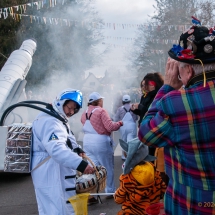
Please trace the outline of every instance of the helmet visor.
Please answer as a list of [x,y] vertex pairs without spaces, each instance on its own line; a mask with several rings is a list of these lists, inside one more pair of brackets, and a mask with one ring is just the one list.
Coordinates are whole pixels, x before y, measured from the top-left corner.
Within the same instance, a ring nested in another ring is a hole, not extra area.
[[78,112],[78,111],[82,106],[82,93],[78,91],[73,91],[75,92],[71,92],[65,93],[65,94],[61,96],[60,100],[65,100],[63,99],[70,100],[76,102],[78,106],[77,109],[78,109],[76,113]]

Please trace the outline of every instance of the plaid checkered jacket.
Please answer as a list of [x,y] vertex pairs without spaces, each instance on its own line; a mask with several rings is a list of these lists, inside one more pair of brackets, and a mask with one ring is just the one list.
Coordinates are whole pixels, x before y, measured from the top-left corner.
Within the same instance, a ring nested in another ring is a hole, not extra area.
[[206,87],[203,87],[203,82],[197,83],[187,88],[178,91],[167,85],[164,85],[158,92],[153,102],[141,124],[139,131],[139,139],[144,143],[148,145],[153,145],[157,147],[165,147],[165,164],[166,172],[172,181],[202,190],[215,191],[215,80],[206,82]]

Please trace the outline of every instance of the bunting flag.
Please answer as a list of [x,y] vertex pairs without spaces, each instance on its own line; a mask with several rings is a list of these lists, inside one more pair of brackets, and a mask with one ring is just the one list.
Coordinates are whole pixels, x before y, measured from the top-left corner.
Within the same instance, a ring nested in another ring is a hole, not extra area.
[[[151,24],[140,24],[112,23],[98,23],[94,22],[90,24],[93,28],[101,29],[108,28],[114,30],[122,29],[139,28],[144,28],[149,31],[159,31],[163,30],[174,31],[172,30],[183,32],[187,29],[190,28],[190,25],[160,25],[155,23]],[[37,1],[29,3],[2,8],[0,8],[0,18],[8,19],[7,18],[10,14],[13,18],[14,17],[12,14],[19,14],[15,16],[17,17],[20,16],[19,20],[21,19],[21,15],[26,13],[27,7],[27,6],[30,7],[35,8],[39,10],[45,6],[48,7],[54,7],[58,4],[64,5],[65,4],[65,0],[39,0],[41,1]],[[55,18],[61,22],[51,20],[49,23],[53,24],[53,21],[57,26],[57,24],[61,24],[62,26],[62,21],[66,26],[70,26],[71,22],[75,22],[68,19],[67,19],[59,20],[61,19],[59,18]],[[86,21],[82,21],[80,25],[83,27],[85,26],[89,26],[89,24],[90,23]],[[37,18],[37,20],[45,20],[42,18]],[[45,25],[48,22],[44,21]],[[39,24],[42,21],[38,21]],[[13,19],[17,20],[16,18]],[[33,15],[28,15],[31,16]],[[49,18],[52,19],[54,18]],[[32,24],[32,19],[31,22]]]
[[[145,52],[143,52],[145,53],[140,55],[145,56],[150,56],[152,54],[159,54],[157,55],[162,54],[160,55],[164,54],[164,50],[150,49],[144,49]],[[129,46],[125,46],[116,44],[106,43],[103,42],[103,44],[105,44],[112,48],[120,48],[122,49],[129,50],[133,47]]]
[[[162,44],[177,44],[178,42],[178,40],[166,39],[149,39],[147,40],[153,43]],[[115,40],[128,41],[132,42],[136,40],[136,38],[121,37],[105,36],[104,38],[107,40]],[[96,37],[99,37],[99,35],[94,35],[94,39]]]
[[[132,42],[136,39],[134,38],[122,37],[118,37],[106,36],[105,38],[108,40],[117,40],[128,41]],[[93,36],[96,37],[96,35]]]
[[161,31],[163,29],[168,29],[168,31],[176,30],[177,31],[183,32],[187,29],[190,28],[190,25],[167,25],[151,24],[127,24],[111,23],[106,23],[106,28],[112,28],[113,30],[122,29],[139,28],[144,28],[148,30],[149,31],[156,31],[154,30]]
[[12,6],[10,7],[0,8],[0,11],[2,14],[1,10],[4,10],[5,9],[10,11],[10,13],[13,13],[13,8],[17,10],[16,11],[17,13],[20,9],[21,14],[26,12],[27,6],[32,7],[32,9],[35,5],[38,11],[39,10],[43,8],[44,6],[48,7],[52,8],[50,7],[55,7],[57,4],[58,1],[58,4],[64,5],[65,1],[66,0],[39,0],[41,1],[37,1],[29,3],[18,5]]
[[[74,23],[75,26],[77,26],[78,22],[77,20],[73,20],[57,18],[51,18],[35,16],[33,17],[37,17],[33,19],[38,20],[38,23],[42,23],[47,24],[47,23],[44,18],[49,19],[50,19],[49,25],[50,23],[52,26],[54,22],[55,24],[56,25],[61,24],[62,27],[62,23],[67,26],[71,26],[71,23]],[[10,14],[13,18],[14,17],[13,14],[15,14],[21,18],[23,16],[29,16],[32,24],[32,18],[30,18],[34,15],[30,15],[24,14],[26,11],[26,5],[22,6],[22,7],[17,6],[20,8],[21,14],[15,13],[12,7],[8,8],[0,8],[0,18],[2,18],[7,19]],[[104,29],[105,25],[107,28],[111,28],[112,24],[110,23],[105,23],[107,24],[101,23],[91,22],[85,21],[81,21],[80,24],[80,26],[85,27],[83,26],[88,27],[90,26],[97,29]],[[123,26],[123,29],[130,28],[130,27],[134,28],[136,26],[140,27],[149,28],[149,27],[152,29],[152,26],[144,25],[124,24],[113,24],[113,29],[116,30],[116,27],[119,26]],[[188,27],[184,25],[180,25],[176,26],[170,25],[172,26],[168,26],[168,30],[171,31],[174,29],[175,30],[183,31],[184,32],[185,27],[189,28]],[[113,39],[120,40],[123,38],[117,37],[116,37]],[[134,40],[131,38],[124,38],[124,40]],[[50,2],[55,4],[55,1],[50,0]],[[110,39],[112,37],[110,37],[106,39]],[[168,43],[166,39],[166,44]],[[154,26],[153,26],[154,29],[156,27]],[[38,2],[34,2],[34,4],[36,3]],[[36,4],[37,6],[40,4]],[[21,12],[23,11],[24,13]]]
[[[166,39],[148,39],[149,42],[160,44],[178,44],[179,41],[178,40]],[[137,39],[136,38],[120,37],[105,36],[104,38],[103,36],[103,39],[110,40],[124,41],[133,42]],[[101,36],[99,35],[94,35],[94,38],[99,37]]]
[[103,42],[102,44],[106,44],[108,47],[115,48],[119,48],[124,49],[127,50],[125,49],[130,50],[131,48],[131,46],[125,46],[116,44],[106,43]]
[[153,42],[151,43],[164,44],[177,44],[180,42],[178,40],[166,39],[149,39],[149,41]]
[[[178,40],[166,39],[149,39],[147,40],[153,43],[162,44],[177,44],[178,42]],[[127,41],[132,42],[136,40],[136,38],[119,37],[106,36],[104,38],[107,40]],[[94,35],[94,38],[99,37],[99,35]]]

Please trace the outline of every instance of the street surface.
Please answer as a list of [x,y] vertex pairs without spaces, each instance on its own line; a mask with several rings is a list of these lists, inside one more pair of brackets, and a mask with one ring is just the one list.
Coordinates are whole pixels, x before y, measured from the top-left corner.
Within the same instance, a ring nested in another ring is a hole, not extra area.
[[[24,174],[6,173],[0,172],[0,215],[38,215],[37,206],[32,180],[30,174]],[[120,205],[116,204],[113,199],[105,199],[105,196],[101,196],[102,204],[97,204],[88,206],[88,215],[98,215],[101,213],[106,213],[106,215],[116,215],[120,209]],[[117,145],[114,155],[115,155],[115,181],[117,188],[119,184],[119,175],[123,172],[121,167],[123,162],[121,159],[121,149],[119,145]],[[113,136],[115,141],[118,137],[118,132]]]

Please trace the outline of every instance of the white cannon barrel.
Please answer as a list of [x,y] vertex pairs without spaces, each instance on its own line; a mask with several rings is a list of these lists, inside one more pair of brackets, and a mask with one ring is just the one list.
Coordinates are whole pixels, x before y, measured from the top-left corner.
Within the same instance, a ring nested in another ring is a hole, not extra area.
[[36,41],[32,39],[28,39],[23,42],[19,50],[17,50],[13,51],[8,59],[2,68],[1,72],[0,73],[0,110],[1,110],[14,85],[18,79],[24,80],[32,64],[32,57],[34,53],[36,50]]

